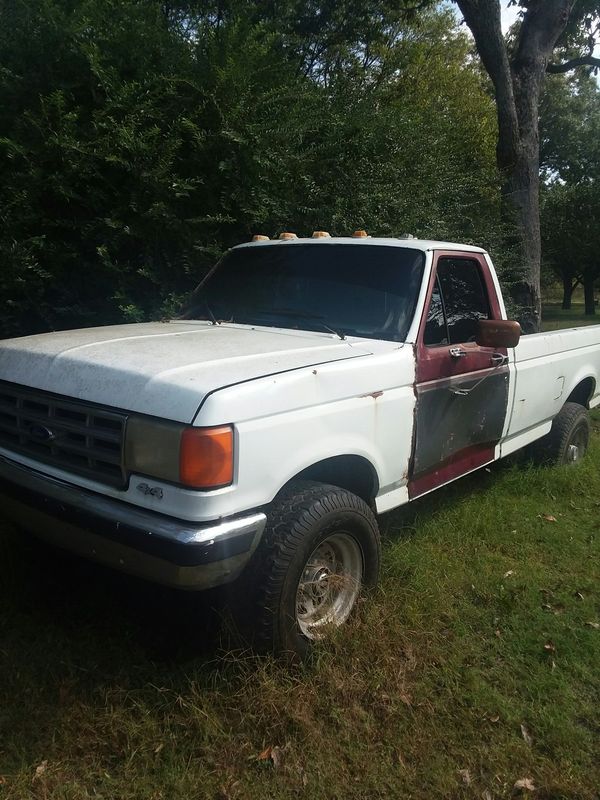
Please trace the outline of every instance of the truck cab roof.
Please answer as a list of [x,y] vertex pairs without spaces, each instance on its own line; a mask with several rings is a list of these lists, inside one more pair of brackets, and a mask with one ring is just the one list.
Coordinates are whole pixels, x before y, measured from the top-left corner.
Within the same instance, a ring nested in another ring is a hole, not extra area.
[[482,253],[486,252],[483,248],[465,244],[404,237],[377,237],[363,236],[359,237],[353,236],[338,237],[334,236],[323,236],[321,237],[301,237],[285,239],[267,239],[239,244],[234,249],[249,247],[292,246],[300,244],[325,245],[340,244],[390,246],[420,250],[425,252],[434,250],[438,250]]

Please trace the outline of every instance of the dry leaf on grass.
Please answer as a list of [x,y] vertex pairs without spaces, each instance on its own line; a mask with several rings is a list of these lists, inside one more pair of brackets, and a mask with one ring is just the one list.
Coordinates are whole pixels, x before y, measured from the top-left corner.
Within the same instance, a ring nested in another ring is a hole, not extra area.
[[541,517],[544,520],[550,522],[557,522],[557,520],[555,516],[548,514],[541,514],[537,516]]
[[261,761],[270,759],[272,751],[272,746],[267,746],[261,753],[256,756],[257,760]]
[[48,762],[47,760],[43,760],[35,769],[34,780],[41,777],[46,771],[47,770]]
[[266,748],[256,757],[258,761],[271,761],[275,769],[279,769],[282,765],[285,752],[287,745],[285,747],[273,746],[269,746]]
[[589,621],[585,623],[585,625],[594,629],[599,630],[600,628],[600,623],[591,621]]
[[472,782],[472,778],[469,769],[462,769],[457,771],[463,782],[466,786],[470,786]]
[[516,573],[512,570],[508,570],[508,571],[504,573],[503,578],[505,579],[515,574]]
[[574,594],[575,599],[584,600],[584,596],[580,591],[576,591]]
[[523,724],[520,725],[520,731],[521,729],[522,736],[527,745],[531,746],[533,741],[532,737],[527,727]]
[[513,791],[536,791],[536,788],[531,778],[523,778],[516,781],[513,787]]
[[556,648],[554,644],[551,640],[548,640],[544,645],[544,649],[548,652],[555,652]]

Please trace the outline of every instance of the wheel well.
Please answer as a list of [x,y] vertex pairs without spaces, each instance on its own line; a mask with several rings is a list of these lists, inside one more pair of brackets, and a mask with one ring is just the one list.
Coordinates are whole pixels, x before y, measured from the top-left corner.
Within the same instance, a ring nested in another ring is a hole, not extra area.
[[593,394],[595,387],[595,382],[592,377],[588,377],[580,382],[573,390],[565,402],[575,402],[585,407],[589,407],[589,402]]
[[344,455],[329,458],[319,462],[307,468],[294,477],[297,479],[305,479],[328,483],[346,489],[369,503],[375,498],[379,489],[379,482],[373,465],[363,457],[355,455]]

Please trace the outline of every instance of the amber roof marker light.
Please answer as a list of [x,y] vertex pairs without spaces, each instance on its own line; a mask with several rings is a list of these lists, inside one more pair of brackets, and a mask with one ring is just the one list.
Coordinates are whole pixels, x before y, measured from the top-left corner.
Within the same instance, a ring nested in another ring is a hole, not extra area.
[[281,240],[291,240],[296,239],[298,238],[296,234],[291,232],[281,232],[278,238]]
[[311,234],[313,239],[322,238],[331,238],[330,234],[328,232],[324,231],[315,231]]
[[370,238],[366,230],[360,229],[353,232],[355,233],[352,234],[352,238]]
[[253,235],[251,240],[252,242],[263,241],[269,241],[271,237],[264,235],[254,234],[256,235]]

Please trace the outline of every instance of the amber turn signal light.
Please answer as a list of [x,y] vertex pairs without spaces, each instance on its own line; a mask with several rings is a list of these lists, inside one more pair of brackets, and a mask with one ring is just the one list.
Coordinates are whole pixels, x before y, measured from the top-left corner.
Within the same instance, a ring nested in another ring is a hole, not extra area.
[[263,241],[267,241],[271,238],[270,237],[265,235],[256,234],[252,236],[252,242]]
[[281,240],[289,240],[296,239],[298,238],[296,234],[291,232],[281,232],[279,236],[280,241]]
[[210,428],[187,428],[182,432],[180,447],[180,482],[189,487],[203,489],[212,489],[221,487],[231,484],[233,480],[233,430],[230,425]]
[[352,238],[368,238],[368,234],[366,230],[365,230],[359,229],[361,230],[357,230],[352,234]]

